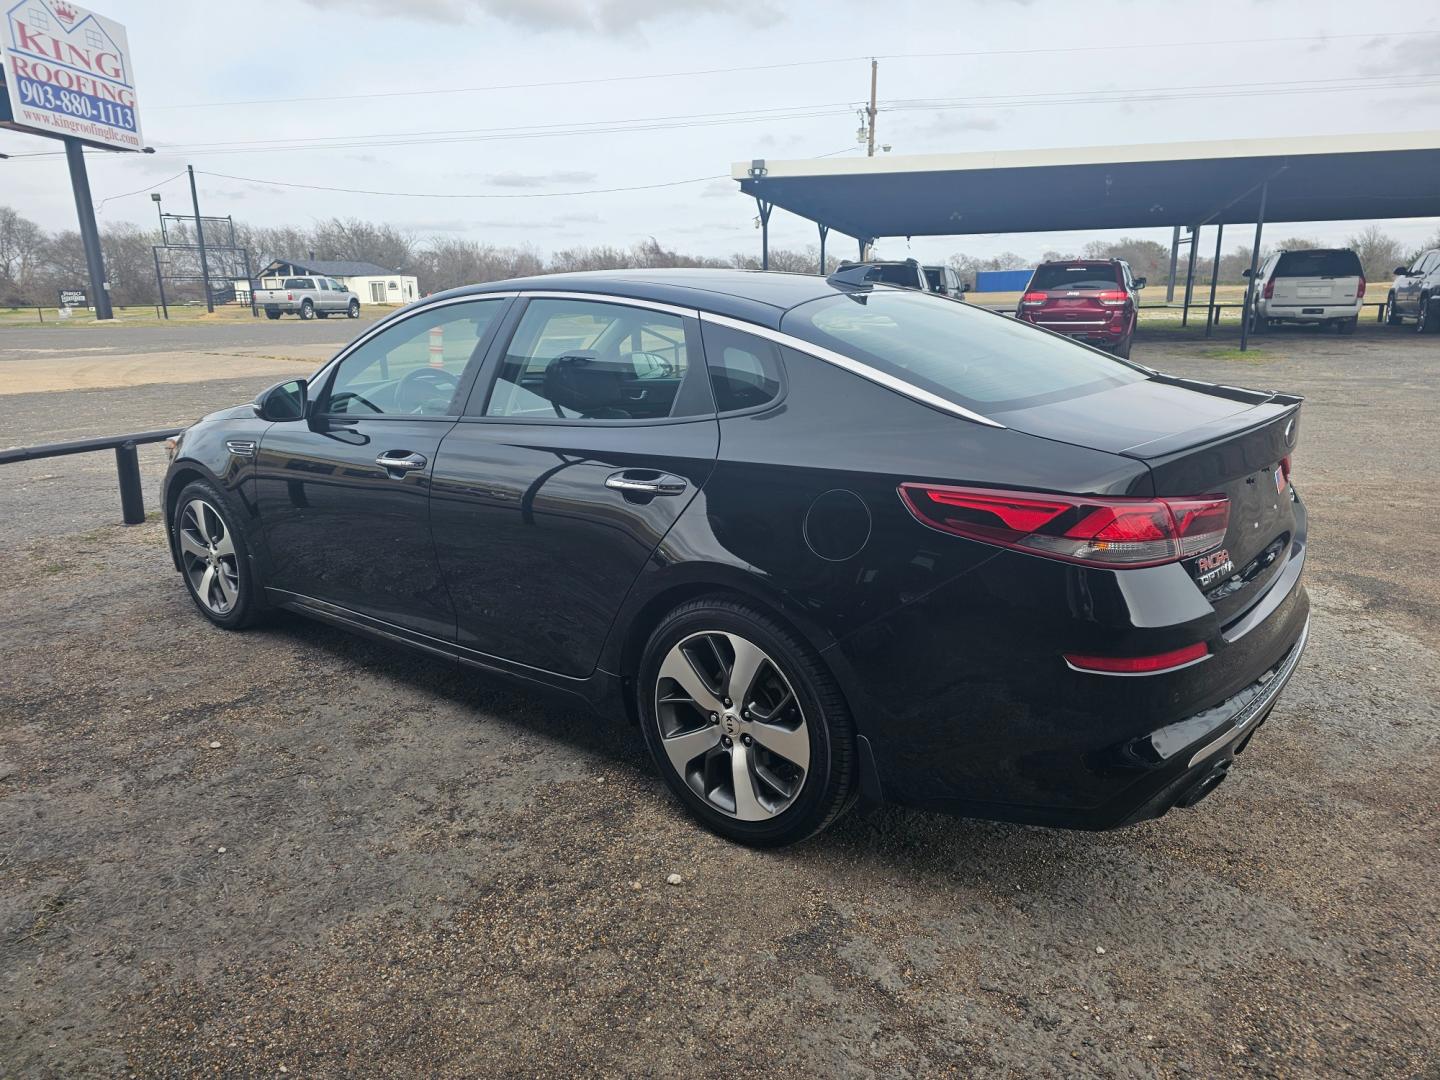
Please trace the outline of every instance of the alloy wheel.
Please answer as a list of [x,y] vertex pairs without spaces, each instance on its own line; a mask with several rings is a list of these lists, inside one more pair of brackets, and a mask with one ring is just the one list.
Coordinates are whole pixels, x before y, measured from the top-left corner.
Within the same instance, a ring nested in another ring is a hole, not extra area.
[[195,595],[204,606],[216,615],[224,615],[233,610],[239,598],[239,568],[233,540],[222,517],[214,507],[202,499],[192,499],[182,509],[178,531],[178,539],[185,572]]
[[673,768],[686,784],[716,810],[743,821],[764,821],[776,817],[795,801],[805,784],[810,768],[810,731],[791,683],[775,661],[754,643],[735,633],[705,630],[686,637],[671,648],[660,667],[654,694],[661,744]]

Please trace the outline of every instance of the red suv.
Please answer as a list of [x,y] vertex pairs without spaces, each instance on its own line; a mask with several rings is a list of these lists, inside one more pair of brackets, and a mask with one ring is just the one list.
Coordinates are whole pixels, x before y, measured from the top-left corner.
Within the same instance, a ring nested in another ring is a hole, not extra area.
[[1128,357],[1137,320],[1137,291],[1145,286],[1146,278],[1133,278],[1128,264],[1121,260],[1078,260],[1043,263],[1037,267],[1017,309],[1017,318],[1059,333],[1078,338],[1122,357]]

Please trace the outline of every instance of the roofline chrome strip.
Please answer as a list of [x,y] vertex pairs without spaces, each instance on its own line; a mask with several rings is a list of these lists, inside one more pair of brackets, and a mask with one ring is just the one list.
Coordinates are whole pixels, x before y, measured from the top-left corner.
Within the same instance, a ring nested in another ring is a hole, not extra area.
[[701,311],[700,320],[763,337],[836,366],[925,405],[983,425],[1003,429],[1005,425],[963,407],[938,395],[842,354],[777,330],[744,321]]
[[527,299],[564,299],[597,302],[644,308],[684,317],[696,318],[700,313],[696,308],[603,293],[593,293],[551,290],[537,290],[527,289],[515,294]]

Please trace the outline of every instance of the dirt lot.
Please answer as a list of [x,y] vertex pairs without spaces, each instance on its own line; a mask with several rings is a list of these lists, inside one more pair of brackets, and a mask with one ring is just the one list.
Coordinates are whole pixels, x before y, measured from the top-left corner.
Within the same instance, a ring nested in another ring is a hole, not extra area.
[[[294,618],[237,637],[214,629],[192,612],[156,524],[122,528],[107,455],[5,466],[0,522],[0,1076],[328,1075],[1069,1076],[1281,1075],[1440,1076],[1440,661],[1440,541],[1440,342],[1368,325],[1353,339],[1302,332],[1272,335],[1244,361],[1190,334],[1142,332],[1135,358],[1183,374],[1307,394],[1296,477],[1311,506],[1315,632],[1300,674],[1228,783],[1198,808],[1114,834],[1080,834],[979,823],[890,808],[852,816],[819,840],[766,855],[726,845],[691,826],[667,797],[634,731],[545,698]],[[228,360],[217,380],[0,396],[3,444],[169,425],[247,396],[278,375]],[[148,454],[148,482],[164,463]]]

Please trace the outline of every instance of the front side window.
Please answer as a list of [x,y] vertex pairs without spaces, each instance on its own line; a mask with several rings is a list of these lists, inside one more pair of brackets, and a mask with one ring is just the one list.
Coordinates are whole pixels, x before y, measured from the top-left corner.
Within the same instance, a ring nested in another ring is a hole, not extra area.
[[443,416],[453,414],[456,394],[467,366],[480,360],[479,350],[505,302],[495,298],[442,306],[409,317],[365,342],[341,362],[321,405],[322,413],[365,416],[386,415]]
[[924,294],[876,291],[831,296],[797,306],[784,316],[782,331],[867,364],[873,368],[979,412],[1004,412],[1067,399],[1147,378],[1142,371],[1007,317]]
[[537,299],[530,301],[507,349],[484,415],[533,420],[654,420],[689,414],[678,404],[689,362],[684,320],[674,315],[638,307],[588,300]]

